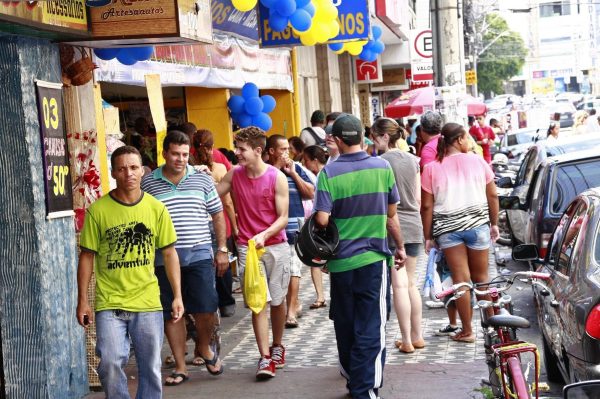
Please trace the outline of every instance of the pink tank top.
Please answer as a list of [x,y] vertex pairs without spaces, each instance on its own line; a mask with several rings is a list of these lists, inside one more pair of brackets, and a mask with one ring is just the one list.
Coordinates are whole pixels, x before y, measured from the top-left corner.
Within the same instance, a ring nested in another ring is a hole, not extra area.
[[[244,167],[239,166],[234,169],[233,178],[233,193],[238,219],[239,234],[236,242],[241,245],[246,246],[249,240],[257,234],[267,229],[274,223],[277,218],[275,199],[275,190],[278,170],[269,164],[266,170],[259,178],[249,178],[246,174]],[[284,229],[283,229],[267,240],[265,245],[273,245],[288,241]]]

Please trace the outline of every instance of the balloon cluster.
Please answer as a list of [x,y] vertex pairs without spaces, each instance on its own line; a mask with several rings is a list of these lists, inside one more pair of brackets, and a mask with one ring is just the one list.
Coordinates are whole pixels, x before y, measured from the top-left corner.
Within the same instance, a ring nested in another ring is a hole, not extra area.
[[272,30],[278,32],[283,32],[290,23],[294,30],[299,33],[308,31],[312,27],[313,21],[316,11],[315,7],[310,0],[260,0],[261,4],[269,10],[269,24]]
[[154,50],[154,46],[148,46],[144,47],[134,47],[112,48],[100,48],[94,49],[94,54],[99,58],[103,60],[110,60],[116,57],[119,62],[125,65],[132,65],[139,61],[144,61],[150,58]]
[[[312,46],[318,43],[325,43],[339,35],[340,27],[338,20],[338,10],[336,6],[334,6],[331,0],[310,0],[315,10],[310,27],[304,32],[295,29],[296,33],[300,36],[301,43],[305,46]],[[275,0],[279,2],[283,0]]]
[[241,96],[231,96],[227,104],[230,111],[232,119],[242,128],[250,126],[255,126],[265,131],[271,130],[272,125],[272,121],[268,113],[272,112],[276,105],[276,101],[272,96],[268,95],[259,96],[259,88],[253,83],[247,83],[242,87]]
[[372,62],[376,60],[379,54],[381,54],[385,49],[385,45],[380,39],[382,34],[382,30],[379,26],[373,25],[371,29],[373,39],[366,41],[367,40],[353,42],[339,43],[335,43],[329,44],[329,48],[333,51],[339,54],[344,53],[342,52],[347,51],[354,56],[358,56],[362,61]]

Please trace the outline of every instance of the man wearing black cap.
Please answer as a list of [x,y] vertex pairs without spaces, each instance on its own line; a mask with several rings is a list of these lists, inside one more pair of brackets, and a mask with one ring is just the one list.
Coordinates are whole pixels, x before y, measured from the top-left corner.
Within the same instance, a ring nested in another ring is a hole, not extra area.
[[317,226],[326,227],[332,219],[338,227],[340,241],[336,257],[328,262],[327,266],[331,274],[331,303],[330,318],[334,321],[341,374],[347,379],[347,386],[353,399],[370,399],[378,397],[378,390],[382,385],[383,368],[385,363],[385,328],[387,309],[386,301],[388,260],[392,255],[387,243],[388,234],[394,239],[397,248],[394,254],[396,268],[402,267],[406,259],[396,208],[399,197],[393,172],[388,162],[378,157],[372,157],[362,150],[363,132],[362,122],[352,115],[342,115],[336,119],[332,127],[331,134],[339,149],[340,155],[336,162],[328,164],[319,175],[315,205]]
[[313,145],[318,145],[322,146],[325,142],[325,138],[326,134],[323,128],[325,125],[325,115],[322,110],[317,110],[312,113],[310,123],[311,121],[311,127],[307,127],[300,132],[300,137],[307,147]]

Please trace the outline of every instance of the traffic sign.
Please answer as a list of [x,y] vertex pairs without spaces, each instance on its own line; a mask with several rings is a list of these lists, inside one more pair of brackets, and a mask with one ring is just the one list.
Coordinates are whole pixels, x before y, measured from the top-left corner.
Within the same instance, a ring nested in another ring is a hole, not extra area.
[[433,58],[433,49],[432,30],[424,30],[417,33],[414,39],[413,44],[413,48],[417,55],[421,58]]
[[473,70],[466,70],[465,73],[465,81],[466,85],[473,85],[477,84],[477,75],[475,71]]

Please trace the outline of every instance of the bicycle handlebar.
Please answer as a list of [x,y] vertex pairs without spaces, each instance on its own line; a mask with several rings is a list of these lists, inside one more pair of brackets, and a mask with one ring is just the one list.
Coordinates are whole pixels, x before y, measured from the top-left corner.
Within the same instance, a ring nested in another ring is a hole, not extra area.
[[[435,295],[438,300],[450,295],[454,294],[455,298],[456,299],[464,294],[457,291],[462,287],[466,286],[476,294],[479,295],[486,295],[495,290],[497,292],[503,292],[510,288],[516,278],[523,277],[533,282],[533,280],[546,280],[550,279],[551,275],[547,273],[528,271],[519,271],[521,272],[516,272],[508,279],[495,282],[493,281],[485,283],[479,283],[474,286],[469,283],[462,282],[453,285],[449,288],[440,292]],[[475,287],[480,286],[486,286],[495,285],[501,283],[505,284],[501,287],[484,290],[480,290]]]

